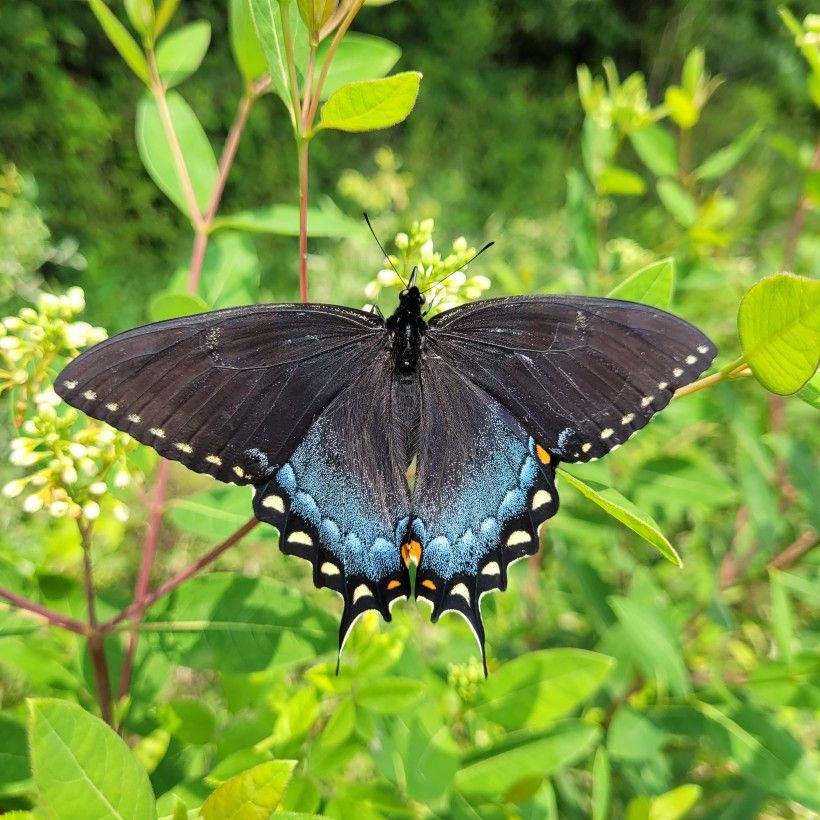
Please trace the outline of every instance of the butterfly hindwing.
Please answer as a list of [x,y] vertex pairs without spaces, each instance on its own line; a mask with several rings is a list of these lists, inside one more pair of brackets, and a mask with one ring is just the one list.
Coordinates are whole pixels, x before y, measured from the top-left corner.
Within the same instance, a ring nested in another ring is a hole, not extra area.
[[[368,610],[376,610],[390,621],[390,607],[397,599],[407,597],[410,590],[408,569],[401,559],[399,546],[405,537],[409,521],[409,495],[405,478],[406,454],[400,426],[394,422],[399,397],[390,386],[389,351],[385,351],[371,368],[361,371],[313,423],[298,446],[269,480],[256,486],[254,509],[256,516],[280,529],[280,546],[284,553],[302,557],[312,564],[314,585],[334,589],[345,600],[340,629],[340,649],[357,618]],[[372,383],[383,380],[387,386],[384,391],[372,390]]]
[[126,432],[169,458],[224,481],[246,484],[263,478],[293,450],[316,416],[349,382],[351,375],[373,360],[384,343],[382,323],[367,313],[334,306],[282,304],[222,310],[155,323],[114,336],[83,353],[67,365],[55,382],[55,391],[71,405]]
[[554,481],[555,457],[533,439],[505,408],[447,364],[433,361],[421,367],[421,416],[417,475],[413,501],[413,516],[408,544],[417,543],[420,555],[415,594],[431,603],[433,621],[446,611],[458,612],[468,621],[484,653],[484,633],[480,612],[481,596],[487,592],[506,588],[508,568],[514,561],[537,552],[540,525],[557,511],[558,499]]
[[717,350],[707,337],[686,321],[659,309],[620,300],[567,296],[527,296],[478,301],[446,312],[432,319],[427,335],[427,352],[457,366],[459,371],[501,403],[545,447],[565,461],[582,462],[602,456],[628,439],[670,401],[676,389],[695,380],[711,364]]

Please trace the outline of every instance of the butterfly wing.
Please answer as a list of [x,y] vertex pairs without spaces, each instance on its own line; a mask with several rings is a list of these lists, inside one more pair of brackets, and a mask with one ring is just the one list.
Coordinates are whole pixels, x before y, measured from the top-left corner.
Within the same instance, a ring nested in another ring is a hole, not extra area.
[[152,324],[112,337],[74,359],[57,378],[54,389],[70,404],[127,432],[172,459],[224,481],[254,485],[254,510],[256,517],[279,528],[281,549],[311,562],[315,585],[335,589],[344,599],[340,643],[360,614],[374,608],[390,619],[390,603],[409,593],[409,576],[398,552],[410,507],[404,474],[407,464],[402,425],[391,424],[396,398],[391,387],[389,344],[381,320],[360,311],[321,305],[268,305],[219,311]]
[[55,390],[64,400],[95,418],[101,419],[157,450],[161,455],[224,481],[246,484],[266,477],[287,459],[316,417],[349,382],[351,370],[374,360],[386,340],[381,321],[366,313],[333,306],[283,304],[230,309],[164,321],[121,333],[91,348],[69,363],[55,381]]
[[255,516],[279,528],[281,550],[311,561],[315,586],[332,588],[344,597],[344,608],[340,628],[340,651],[353,624],[364,612],[374,609],[390,620],[390,608],[397,599],[407,597],[410,591],[409,572],[400,557],[399,546],[405,539],[409,518],[409,493],[405,475],[409,460],[403,426],[399,421],[408,406],[400,386],[391,383],[392,368],[389,350],[381,352],[374,364],[354,372],[348,385],[314,422],[293,453],[268,481],[257,486],[254,501]]
[[458,364],[458,370],[497,399],[545,449],[570,462],[584,462],[600,457],[627,440],[671,400],[675,390],[695,380],[709,366],[716,354],[715,345],[695,327],[672,314],[642,304],[602,298],[559,296],[525,296],[475,302],[440,314],[431,321],[427,336],[427,353]]
[[498,401],[462,375],[456,365],[428,357],[421,369],[421,411],[416,482],[412,502],[413,512],[409,537],[410,554],[415,544],[421,556],[416,581],[416,596],[431,602],[434,622],[444,611],[453,611],[463,616],[472,628],[484,656],[484,631],[479,610],[481,597],[487,592],[506,588],[509,564],[537,550],[539,525],[558,511],[558,499],[554,483],[554,460]]

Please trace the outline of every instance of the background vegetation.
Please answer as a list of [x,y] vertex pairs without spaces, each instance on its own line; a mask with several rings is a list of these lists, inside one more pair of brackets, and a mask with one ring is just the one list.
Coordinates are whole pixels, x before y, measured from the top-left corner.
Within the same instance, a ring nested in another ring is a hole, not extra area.
[[[405,0],[363,8],[352,29],[384,40],[346,35],[336,82],[422,71],[421,94],[407,121],[389,130],[324,130],[310,140],[310,299],[392,308],[396,284],[358,218],[365,208],[401,263],[420,262],[430,275],[455,268],[488,238],[498,243],[441,297],[453,301],[489,293],[566,292],[621,295],[668,307],[700,325],[722,349],[712,380],[674,404],[627,448],[562,478],[562,511],[547,528],[539,556],[515,567],[508,592],[484,600],[491,677],[484,681],[471,634],[459,618],[431,626],[412,604],[396,607],[391,625],[365,619],[354,631],[335,677],[336,597],[313,589],[303,563],[280,555],[273,529],[247,526],[248,493],[196,476],[57,404],[47,386],[63,360],[103,335],[192,307],[299,298],[299,167],[293,138],[312,134],[299,105],[268,90],[270,43],[260,50],[244,2],[156,2],[169,13],[145,85],[112,45],[103,3],[14,3],[0,19],[0,298],[4,298],[0,380],[8,398],[0,570],[0,810],[66,817],[229,816],[266,817],[272,811],[341,817],[714,818],[809,817],[818,811],[818,566],[817,379],[803,387],[818,362],[820,23],[807,4],[677,2],[643,4],[639,12],[613,0],[445,3]],[[182,127],[184,98],[219,157],[243,99],[253,101],[221,199],[206,184],[211,160],[196,126]],[[151,4],[130,0],[109,8],[150,55],[160,23],[140,16]],[[168,101],[195,189],[192,204],[174,171],[157,93]],[[218,569],[175,585],[193,565],[219,557]],[[334,4],[299,2],[306,19]],[[788,269],[802,277],[764,277]]]

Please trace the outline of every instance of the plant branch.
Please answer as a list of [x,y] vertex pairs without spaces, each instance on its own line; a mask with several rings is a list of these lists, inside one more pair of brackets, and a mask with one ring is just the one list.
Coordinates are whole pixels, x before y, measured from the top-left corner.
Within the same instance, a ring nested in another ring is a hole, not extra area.
[[87,624],[41,605],[23,596],[17,594],[3,587],[0,587],[0,597],[16,607],[34,614],[44,619],[49,625],[56,626],[81,635],[88,634]]
[[160,117],[178,171],[189,210],[192,223],[197,231],[202,230],[203,220],[183,152],[178,139],[168,105],[165,87],[159,75],[154,52],[150,48],[147,52],[147,58],[151,79],[151,89],[157,104]]
[[98,700],[102,717],[105,722],[113,727],[113,716],[111,688],[107,663],[104,648],[104,637],[99,628],[96,612],[91,558],[90,553],[92,524],[83,524],[79,519],[77,523],[81,537],[83,553],[83,577],[88,617],[88,647],[94,671]]
[[146,596],[139,606],[137,601],[100,626],[100,630],[104,633],[110,632],[123,621],[141,617],[141,613],[185,581],[213,562],[228,549],[233,546],[255,527],[260,522],[255,518],[251,518],[226,540],[168,580],[151,593]]
[[299,203],[300,224],[299,241],[299,273],[300,301],[306,303],[309,297],[308,290],[308,265],[307,232],[308,190],[309,180],[309,141],[303,137],[298,143]]
[[690,384],[680,388],[674,394],[673,398],[677,399],[711,386],[726,380],[751,374],[745,360],[741,359],[716,373],[698,380]]
[[767,569],[776,569],[781,570],[786,569],[792,566],[805,554],[818,545],[820,541],[819,535],[810,529],[797,538],[794,542],[779,553],[767,564]]

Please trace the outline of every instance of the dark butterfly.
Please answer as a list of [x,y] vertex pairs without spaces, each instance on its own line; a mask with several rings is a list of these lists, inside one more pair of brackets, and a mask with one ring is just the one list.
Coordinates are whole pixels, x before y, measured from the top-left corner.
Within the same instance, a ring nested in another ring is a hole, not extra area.
[[[568,296],[525,296],[473,302],[424,320],[422,293],[411,283],[390,318],[328,304],[277,304],[229,309],[156,323],[116,335],[78,356],[59,375],[54,389],[70,404],[128,433],[166,457],[227,482],[253,485],[255,517],[279,528],[281,550],[312,562],[314,585],[337,590],[344,600],[339,649],[358,617],[373,608],[389,621],[391,604],[410,595],[409,562],[418,563],[415,594],[431,603],[433,622],[446,610],[465,616],[485,654],[480,601],[485,592],[506,588],[509,564],[537,551],[539,527],[559,509],[554,474],[558,461],[587,462],[613,451],[669,402],[675,390],[695,380],[711,363],[717,350],[705,335],[682,319],[650,306],[609,299]],[[405,476],[414,457],[417,469],[412,490]]]

